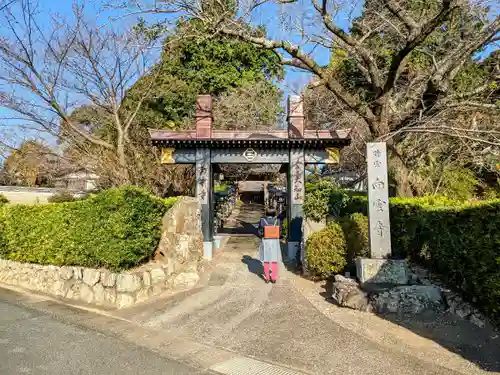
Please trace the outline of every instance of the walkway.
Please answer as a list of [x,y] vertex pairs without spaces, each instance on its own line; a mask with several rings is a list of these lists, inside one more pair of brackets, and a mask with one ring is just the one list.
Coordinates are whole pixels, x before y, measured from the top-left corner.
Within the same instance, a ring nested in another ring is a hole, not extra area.
[[[480,370],[471,372],[470,366],[464,366],[463,371],[457,372],[461,362],[452,370],[439,365],[439,358],[423,359],[390,346],[382,345],[348,329],[328,317],[311,304],[295,286],[296,276],[290,273],[281,265],[279,282],[275,285],[265,284],[261,278],[262,266],[256,258],[258,239],[254,237],[231,237],[222,251],[216,256],[211,270],[194,290],[143,306],[122,311],[121,316],[142,326],[163,332],[169,337],[179,337],[206,345],[300,370],[309,374],[362,374],[366,375],[413,374],[439,375],[484,373]],[[249,370],[243,374],[260,374]],[[238,372],[227,372],[227,374],[241,374]],[[251,214],[244,209],[245,215]]]

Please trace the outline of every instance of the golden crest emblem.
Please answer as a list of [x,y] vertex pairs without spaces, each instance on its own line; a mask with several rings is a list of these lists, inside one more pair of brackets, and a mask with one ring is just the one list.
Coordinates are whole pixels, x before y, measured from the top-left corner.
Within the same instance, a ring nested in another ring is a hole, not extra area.
[[339,162],[340,157],[339,156],[339,149],[335,148],[326,148],[327,153],[328,155],[328,159],[326,160],[326,164],[338,164]]
[[161,163],[164,164],[175,164],[175,158],[174,160],[173,154],[175,150],[174,148],[162,148],[161,153]]

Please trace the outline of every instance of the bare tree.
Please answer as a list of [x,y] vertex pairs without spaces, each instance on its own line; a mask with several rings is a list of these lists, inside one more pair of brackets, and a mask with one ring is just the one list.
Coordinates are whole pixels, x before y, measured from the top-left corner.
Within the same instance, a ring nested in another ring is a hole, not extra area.
[[[322,0],[251,0],[240,3],[241,8],[237,18],[223,16],[234,3],[229,1],[217,1],[217,7],[228,7],[226,12],[207,12],[207,1],[164,0],[156,1],[153,6],[137,0],[136,6],[126,5],[129,13],[158,13],[194,18],[212,28],[213,32],[251,42],[267,49],[275,50],[282,58],[283,64],[310,73],[316,77],[312,86],[324,86],[332,93],[344,109],[353,114],[366,125],[372,138],[387,140],[390,150],[390,164],[394,168],[399,195],[412,195],[409,179],[409,169],[396,146],[404,133],[421,131],[455,133],[447,129],[433,130],[426,125],[428,118],[435,118],[440,112],[460,108],[473,108],[488,111],[498,111],[498,83],[500,75],[498,71],[482,84],[460,94],[453,90],[453,82],[476,53],[499,41],[500,17],[495,12],[498,6],[496,2],[453,0],[435,0],[419,3],[420,7],[412,6],[418,2],[391,0],[365,0],[361,17],[355,17],[356,6],[349,2]],[[264,13],[260,11],[264,6],[279,12],[284,34],[275,38],[251,36],[240,25],[261,18]],[[339,65],[347,58],[361,77],[370,96],[364,97],[339,76]],[[330,63],[323,65],[314,53],[317,49],[330,50]],[[476,130],[468,136],[500,145],[497,140],[492,141]],[[425,64],[422,69],[414,70],[416,53]],[[351,27],[350,31],[345,30],[338,21],[343,18]],[[464,19],[472,26],[462,27]],[[429,38],[434,38],[434,43],[428,43]],[[383,38],[385,45],[378,43]],[[289,35],[295,36],[293,43]]]
[[142,97],[126,108],[122,105],[128,88],[151,67],[149,46],[152,41],[132,32],[126,33],[108,28],[99,28],[84,18],[84,4],[74,4],[72,17],[62,20],[52,17],[50,27],[39,24],[43,13],[35,0],[20,0],[5,7],[1,13],[3,19],[0,43],[0,105],[9,111],[3,119],[6,124],[22,123],[26,127],[37,130],[58,138],[63,147],[72,149],[73,160],[104,174],[115,184],[134,183],[143,176],[138,172],[145,165],[144,154],[139,148],[144,145],[137,142],[137,131],[134,127],[134,120],[148,94],[147,89]]

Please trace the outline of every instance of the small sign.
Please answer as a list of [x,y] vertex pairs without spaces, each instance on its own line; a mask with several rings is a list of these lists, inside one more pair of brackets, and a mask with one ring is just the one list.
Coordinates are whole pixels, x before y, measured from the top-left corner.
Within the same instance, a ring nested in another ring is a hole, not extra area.
[[257,154],[257,152],[251,148],[250,148],[246,150],[245,151],[243,154],[244,158],[248,161],[252,161],[256,158]]
[[174,148],[162,148],[161,153],[161,163],[164,164],[175,164],[175,158],[174,160],[173,154],[175,150]]

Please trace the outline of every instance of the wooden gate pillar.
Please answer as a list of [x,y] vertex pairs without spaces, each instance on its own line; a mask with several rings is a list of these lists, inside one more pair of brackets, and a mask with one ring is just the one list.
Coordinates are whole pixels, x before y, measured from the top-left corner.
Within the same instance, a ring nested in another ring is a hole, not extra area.
[[[305,176],[304,147],[293,147],[290,149],[289,168],[288,178],[289,176],[288,188],[290,200],[288,237],[288,257],[290,261],[295,261],[302,260],[303,236],[303,206],[305,195],[305,185],[304,180]],[[290,96],[288,103],[288,120],[289,138],[294,139],[303,139],[305,123],[303,107],[303,99],[299,96]]]
[[[212,260],[213,236],[212,183],[211,150],[207,147],[196,149],[196,194],[200,205],[203,240],[203,254],[205,260]],[[210,139],[212,135],[212,99],[210,95],[198,95],[196,102],[196,133],[197,139]]]
[[211,153],[209,148],[200,148],[196,150],[196,195],[200,206],[203,240],[203,247],[204,259],[208,260],[212,259],[213,223],[212,224],[213,219],[211,203],[212,199],[212,171],[210,159],[211,157]]

